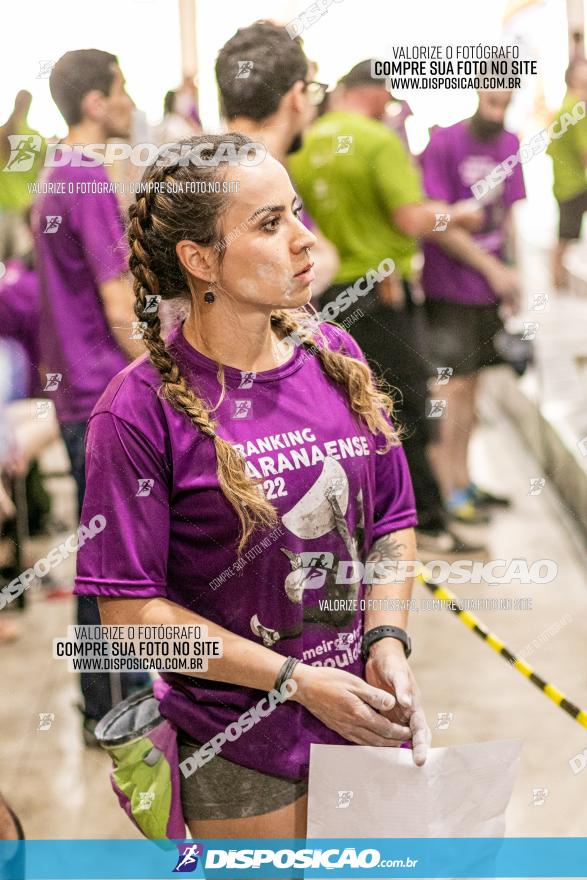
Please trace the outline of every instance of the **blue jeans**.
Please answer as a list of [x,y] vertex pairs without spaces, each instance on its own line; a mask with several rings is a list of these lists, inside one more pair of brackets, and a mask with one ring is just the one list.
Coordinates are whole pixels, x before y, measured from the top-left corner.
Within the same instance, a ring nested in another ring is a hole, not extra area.
[[[116,703],[150,683],[150,677],[147,672],[109,673],[80,673],[80,680],[83,703],[82,712],[87,719],[100,720]],[[85,486],[85,441],[86,421],[77,423],[61,423],[60,429],[70,459],[72,474],[77,488],[78,516],[81,515]],[[101,621],[96,596],[77,596],[77,625],[99,625]]]

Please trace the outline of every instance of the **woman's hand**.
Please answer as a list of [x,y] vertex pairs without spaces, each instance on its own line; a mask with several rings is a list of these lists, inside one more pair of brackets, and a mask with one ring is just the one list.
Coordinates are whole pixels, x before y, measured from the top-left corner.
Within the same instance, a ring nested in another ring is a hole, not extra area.
[[410,734],[406,739],[411,739],[414,764],[422,766],[425,762],[431,737],[422,706],[420,694],[413,674],[406,660],[402,643],[397,639],[383,638],[371,646],[366,667],[366,681],[375,688],[386,691],[395,697],[395,702],[392,708],[384,711],[385,718],[397,724],[409,726]]
[[412,735],[408,725],[386,716],[394,707],[395,699],[387,690],[370,684],[350,673],[329,667],[314,667],[299,663],[294,669],[292,677],[298,688],[292,699],[300,703],[327,726],[349,741],[360,745],[398,747]]

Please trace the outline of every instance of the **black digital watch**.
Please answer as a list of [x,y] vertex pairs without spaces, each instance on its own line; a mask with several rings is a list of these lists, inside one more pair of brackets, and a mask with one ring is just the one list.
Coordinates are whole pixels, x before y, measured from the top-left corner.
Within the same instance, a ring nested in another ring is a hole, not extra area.
[[403,645],[406,659],[411,655],[411,641],[409,635],[402,629],[398,627],[387,625],[383,625],[370,630],[363,635],[361,646],[361,655],[364,661],[368,659],[370,647],[376,642],[384,638],[390,637],[400,640]]

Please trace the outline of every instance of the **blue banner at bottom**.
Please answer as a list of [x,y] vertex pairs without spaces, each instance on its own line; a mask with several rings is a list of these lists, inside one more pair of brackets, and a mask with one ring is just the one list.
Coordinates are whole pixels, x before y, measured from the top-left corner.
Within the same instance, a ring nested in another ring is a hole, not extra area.
[[442,839],[438,838],[253,839],[233,839],[172,841],[123,840],[0,841],[0,880],[153,880],[167,880],[187,873],[196,878],[303,878],[447,878],[539,878],[587,877],[587,837],[563,838],[497,838]]

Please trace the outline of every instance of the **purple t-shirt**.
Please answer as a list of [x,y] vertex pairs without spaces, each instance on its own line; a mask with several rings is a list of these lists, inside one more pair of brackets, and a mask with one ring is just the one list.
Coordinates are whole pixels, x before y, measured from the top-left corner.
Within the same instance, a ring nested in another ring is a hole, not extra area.
[[[355,419],[343,390],[323,373],[318,358],[297,347],[291,360],[279,367],[253,375],[225,367],[226,395],[215,412],[218,434],[236,445],[245,457],[250,475],[263,477],[263,490],[278,510],[279,526],[256,534],[238,563],[235,549],[238,532],[237,516],[218,488],[214,443],[158,395],[160,379],[146,356],[130,365],[113,380],[95,408],[88,427],[86,451],[87,484],[82,523],[101,513],[107,521],[104,530],[79,549],[75,592],[79,594],[118,597],[164,597],[282,655],[363,674],[360,652],[363,584],[335,584],[337,560],[364,559],[375,538],[416,524],[414,497],[403,448],[394,446],[384,455],[374,453],[383,443]],[[349,744],[297,703],[288,701],[238,739],[223,746],[221,755],[242,765],[287,778],[304,778],[308,771],[310,743]],[[206,742],[264,696],[258,690],[174,674],[163,675],[171,686],[161,701],[161,712],[199,742]],[[216,364],[188,345],[179,326],[167,341],[185,377],[209,404],[216,405],[221,397]],[[363,357],[351,337],[339,328],[323,324],[330,346]],[[358,610],[347,610],[338,599],[358,599]]]
[[63,375],[52,395],[59,421],[63,423],[85,421],[110,380],[128,363],[128,359],[119,347],[108,324],[99,293],[99,285],[127,271],[127,255],[122,218],[115,194],[107,190],[109,181],[104,166],[90,167],[83,161],[79,168],[68,165],[51,169],[39,182],[56,184],[58,191],[41,194],[35,204],[33,218],[41,293],[41,355],[44,371]]
[[7,262],[7,270],[0,282],[0,338],[12,338],[21,343],[25,351],[28,362],[28,375],[26,385],[26,393],[28,397],[38,397],[41,392],[39,373],[39,285],[36,271],[27,267],[21,260],[13,259]]
[[[442,200],[451,204],[473,196],[471,186],[488,174],[507,157],[515,154],[519,148],[519,141],[515,135],[505,130],[491,141],[482,142],[472,136],[467,119],[449,127],[436,130],[421,158],[425,192],[430,198]],[[492,289],[481,274],[453,258],[428,240],[424,244],[424,263],[422,282],[427,298],[447,300],[463,304],[479,306],[495,303],[497,299]],[[517,163],[509,177],[492,189],[484,204],[485,221],[482,229],[473,236],[479,246],[496,257],[503,257],[508,209],[515,201],[526,198],[521,164]]]

